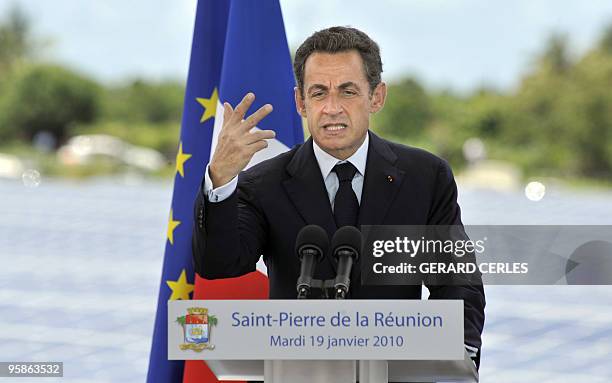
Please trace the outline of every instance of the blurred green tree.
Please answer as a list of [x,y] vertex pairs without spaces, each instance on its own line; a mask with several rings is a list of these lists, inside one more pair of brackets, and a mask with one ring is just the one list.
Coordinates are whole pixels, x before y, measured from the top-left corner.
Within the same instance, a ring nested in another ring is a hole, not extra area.
[[599,43],[599,48],[603,53],[607,54],[612,55],[612,23],[611,23],[605,28]]
[[0,78],[7,74],[10,69],[17,63],[29,58],[33,55],[36,45],[31,36],[30,20],[23,11],[18,7],[14,7],[8,12],[8,16],[5,21],[0,22]]
[[53,135],[58,143],[64,139],[70,125],[76,123],[89,123],[95,120],[98,115],[100,90],[96,83],[74,72],[62,67],[54,65],[33,65],[20,71],[11,83],[2,106],[2,118],[0,134],[6,137],[31,140],[37,132],[47,132]]
[[566,34],[558,33],[554,33],[549,39],[546,45],[544,53],[540,58],[540,64],[546,68],[560,74],[565,72],[571,68],[572,63],[568,48],[569,42],[568,36]]
[[612,53],[608,48],[611,38],[611,27],[603,35],[598,47],[587,52],[581,59],[575,61],[568,55],[567,38],[557,35],[551,38],[533,71],[524,77],[520,87],[511,101],[512,107],[512,128],[518,132],[513,136],[522,135],[524,145],[516,148],[520,152],[530,148],[529,164],[531,168],[565,176],[595,177],[609,179],[612,175],[612,98],[610,91],[612,84]]
[[102,117],[107,120],[118,120],[132,122],[147,122],[155,124],[169,122],[176,122],[180,121],[182,111],[184,92],[184,85],[178,82],[168,81],[157,83],[150,82],[138,79],[125,86],[109,88],[103,100]]
[[432,116],[430,101],[427,94],[422,86],[415,79],[407,78],[396,84],[393,84],[388,87],[388,95],[385,106],[381,112],[375,116],[373,121],[374,129],[384,135],[395,137],[413,138],[421,136]]

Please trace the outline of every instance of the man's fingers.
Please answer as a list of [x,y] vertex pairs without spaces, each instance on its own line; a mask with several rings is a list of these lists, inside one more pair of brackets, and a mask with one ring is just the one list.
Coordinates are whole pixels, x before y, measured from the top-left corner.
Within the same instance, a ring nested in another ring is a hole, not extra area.
[[223,121],[228,121],[231,117],[232,112],[233,114],[233,109],[229,103],[228,102],[224,102],[223,105],[224,108]]
[[275,138],[275,132],[272,130],[254,130],[251,132],[247,133],[246,138],[246,144],[249,145],[261,140],[270,139]]
[[255,96],[253,93],[249,92],[244,97],[239,104],[235,107],[232,119],[236,122],[242,121],[247,111],[253,102],[255,98]]
[[267,141],[263,140],[259,140],[247,146],[250,148],[252,153],[255,153],[268,147],[268,145]]
[[243,123],[246,130],[248,130],[255,126],[265,117],[272,112],[273,108],[271,104],[266,104],[260,108],[255,112],[248,117]]

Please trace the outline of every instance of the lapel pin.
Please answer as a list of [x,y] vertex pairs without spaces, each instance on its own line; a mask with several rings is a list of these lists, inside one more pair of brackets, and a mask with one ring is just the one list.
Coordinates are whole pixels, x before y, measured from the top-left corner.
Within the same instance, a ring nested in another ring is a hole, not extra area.
[[393,182],[393,177],[389,175],[390,176],[387,176],[388,183],[389,181],[390,183]]

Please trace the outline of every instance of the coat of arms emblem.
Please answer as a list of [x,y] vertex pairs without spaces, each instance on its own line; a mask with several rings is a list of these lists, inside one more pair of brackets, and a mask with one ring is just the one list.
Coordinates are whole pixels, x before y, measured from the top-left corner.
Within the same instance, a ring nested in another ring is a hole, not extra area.
[[190,349],[195,351],[200,352],[206,349],[213,350],[215,345],[210,344],[210,333],[211,327],[216,325],[217,321],[216,317],[208,314],[208,309],[204,308],[194,307],[187,309],[188,314],[177,318],[176,322],[182,326],[183,330],[185,343],[179,345],[181,350],[186,350]]

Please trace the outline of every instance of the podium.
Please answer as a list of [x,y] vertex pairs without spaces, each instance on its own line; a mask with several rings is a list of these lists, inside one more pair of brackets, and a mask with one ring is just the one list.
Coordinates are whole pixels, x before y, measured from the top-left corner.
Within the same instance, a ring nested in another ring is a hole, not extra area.
[[463,344],[463,302],[455,300],[261,300],[211,300],[207,301],[168,301],[168,356],[170,360],[204,360],[219,380],[262,381],[269,383],[289,382],[294,383],[316,383],[457,382],[478,382],[478,373]]
[[289,382],[296,383],[331,383],[352,382],[367,383],[405,382],[431,383],[436,382],[478,382],[479,375],[472,361],[466,353],[463,360],[411,360],[397,361],[365,360],[353,361],[286,360],[260,361],[255,360],[243,361],[206,361],[209,367],[219,380],[236,380],[263,381],[267,383]]

